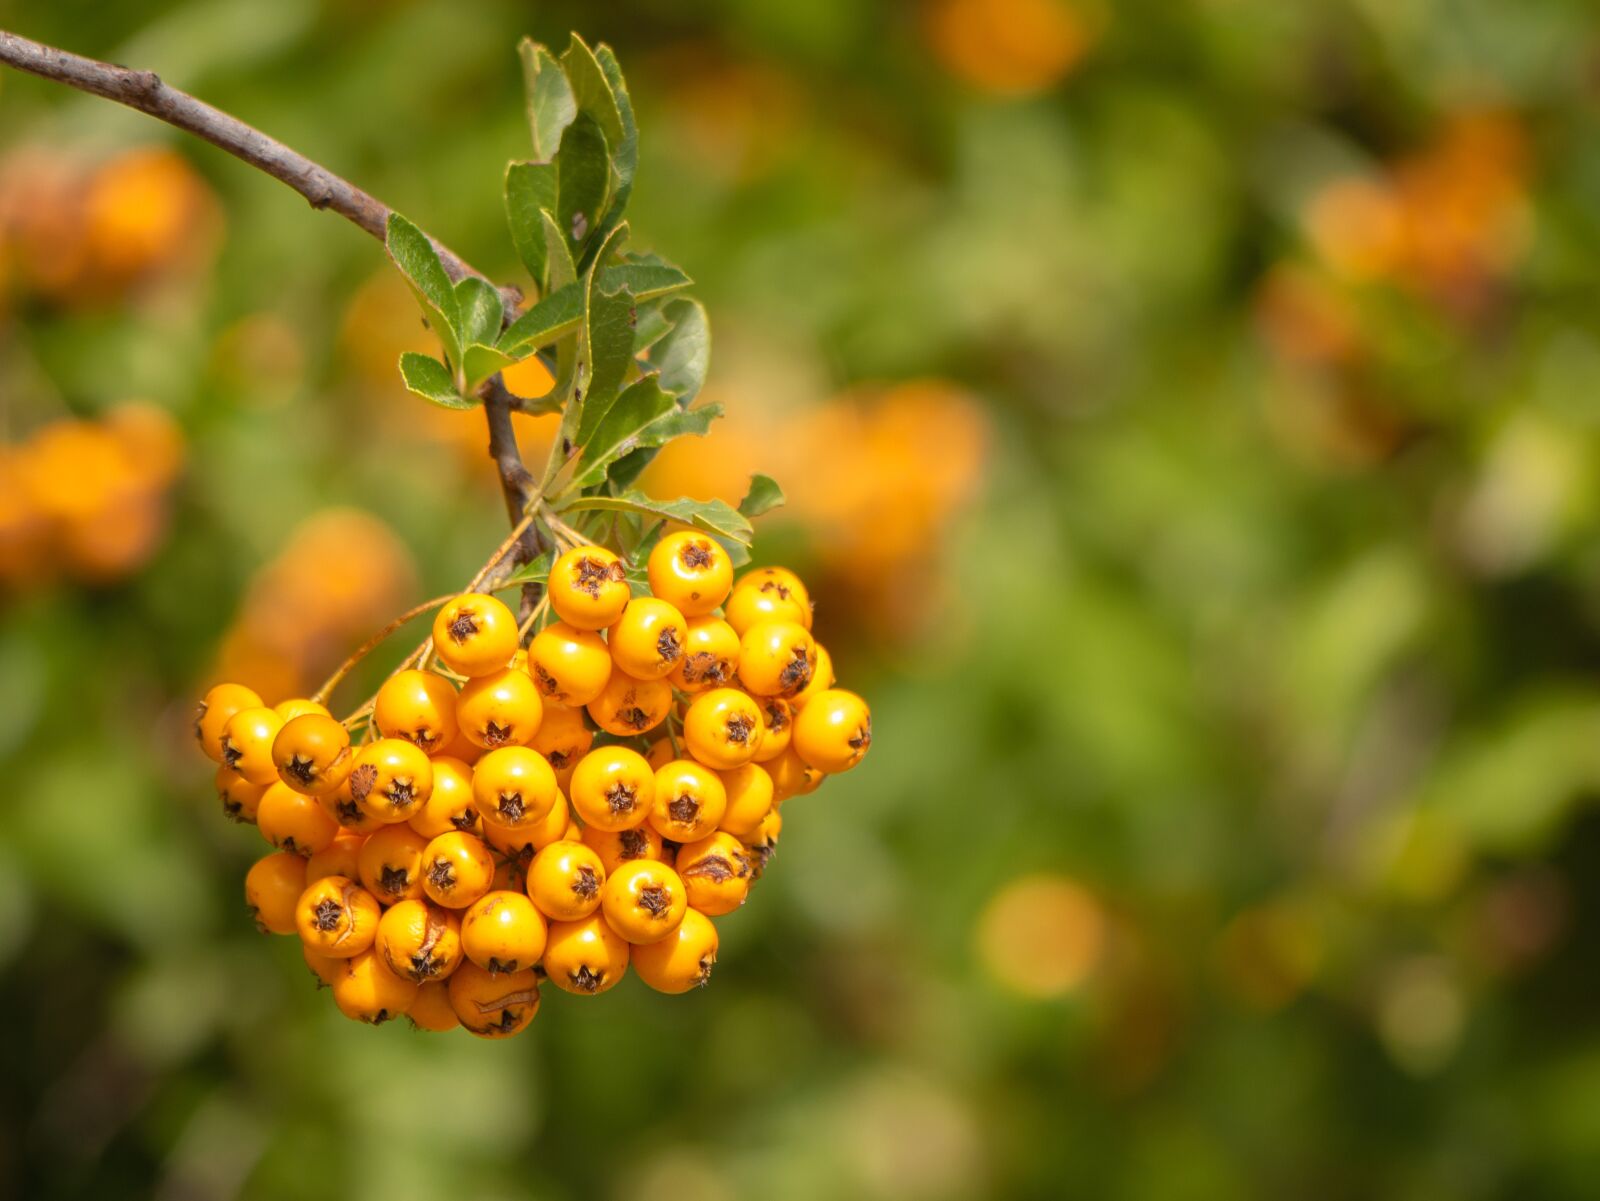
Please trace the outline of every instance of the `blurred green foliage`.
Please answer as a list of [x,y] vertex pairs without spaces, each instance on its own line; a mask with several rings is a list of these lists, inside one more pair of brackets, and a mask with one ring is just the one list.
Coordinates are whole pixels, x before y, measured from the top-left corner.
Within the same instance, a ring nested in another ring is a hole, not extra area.
[[[107,306],[15,300],[0,333],[0,412],[8,437],[136,395],[158,400],[185,428],[189,463],[164,544],[136,576],[96,589],[56,581],[12,590],[0,609],[0,1009],[7,1047],[0,1099],[0,1192],[17,1197],[1080,1197],[1201,1201],[1248,1196],[1587,1197],[1600,1159],[1600,979],[1591,962],[1600,852],[1600,399],[1600,19],[1579,0],[1120,3],[705,0],[604,5],[291,0],[5,5],[7,27],[83,52],[152,69],[354,179],[502,279],[519,274],[500,208],[503,163],[527,153],[516,39],[609,41],[627,70],[643,139],[631,214],[637,239],[686,265],[716,329],[712,381],[728,407],[801,412],[858,383],[940,376],[976,396],[991,435],[982,499],[928,531],[939,568],[918,620],[880,621],[820,587],[818,624],[846,680],[873,699],[880,737],[865,767],[788,808],[782,850],[746,908],[725,921],[713,986],[675,1000],[630,984],[588,1004],[552,995],[528,1035],[505,1045],[353,1026],[310,986],[293,940],[258,937],[239,899],[256,832],[223,823],[185,721],[251,582],[302,520],[332,504],[365,508],[399,532],[426,597],[467,577],[504,528],[487,461],[409,428],[423,403],[352,368],[352,302],[385,266],[379,246],[219,153],[109,105],[10,74],[0,80],[0,143],[100,155],[125,144],[172,144],[216,190],[223,231],[214,262],[178,286]],[[760,522],[757,561],[819,555],[795,517]],[[848,458],[806,463],[824,481]]]

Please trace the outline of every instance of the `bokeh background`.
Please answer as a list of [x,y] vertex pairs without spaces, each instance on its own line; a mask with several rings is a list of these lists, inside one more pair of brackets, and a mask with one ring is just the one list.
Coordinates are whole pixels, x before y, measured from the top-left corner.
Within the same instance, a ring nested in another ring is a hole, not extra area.
[[713,987],[671,1000],[632,982],[590,1003],[553,994],[528,1035],[504,1044],[348,1024],[308,978],[293,940],[257,936],[239,891],[259,836],[223,821],[186,724],[196,691],[226,672],[277,698],[306,689],[389,615],[465,579],[504,530],[478,417],[433,410],[400,388],[394,360],[427,336],[376,243],[209,147],[97,100],[7,73],[0,99],[0,1194],[22,1198],[1094,1198],[1098,1199],[1592,1197],[1600,1147],[1600,14],[1582,0],[917,0],[640,0],[613,4],[350,0],[0,3],[6,28],[159,72],[360,182],[491,271],[517,278],[498,198],[504,161],[526,154],[515,39],[581,32],[618,48],[643,129],[635,235],[688,267],[712,316],[721,429],[663,454],[645,482],[656,493],[738,496],[754,468],[778,476],[791,504],[760,522],[758,558],[804,571],[843,680],[873,699],[879,740],[864,767],[790,806],[775,866],[723,931]]

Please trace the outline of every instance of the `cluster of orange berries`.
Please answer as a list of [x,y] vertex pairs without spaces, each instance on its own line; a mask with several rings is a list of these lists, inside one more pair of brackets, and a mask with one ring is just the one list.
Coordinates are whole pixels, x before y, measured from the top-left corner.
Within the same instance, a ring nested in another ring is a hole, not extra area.
[[406,1013],[417,1027],[504,1038],[525,1028],[537,1011],[543,979],[580,996],[608,991],[632,968],[654,990],[677,994],[706,983],[719,946],[713,918],[738,909],[765,868],[782,826],[781,803],[858,764],[871,742],[870,711],[858,695],[835,688],[830,658],[810,633],[812,606],[803,583],[785,568],[757,568],[734,585],[732,562],[719,542],[695,530],[663,536],[647,558],[649,595],[634,595],[623,560],[604,547],[576,546],[554,561],[546,594],[552,617],[524,649],[514,614],[491,594],[467,593],[445,603],[432,624],[436,670],[401,669],[374,696],[363,745],[321,704],[295,699],[270,708],[240,684],[216,685],[200,704],[195,730],[202,749],[218,762],[217,789],[229,815],[253,823],[278,850],[255,863],[246,879],[246,897],[263,931],[300,935],[307,963],[349,1018],[377,1023]]
[[42,426],[21,442],[0,445],[0,584],[34,584],[52,569],[81,582],[104,583],[127,575],[153,554],[168,526],[168,492],[184,464],[186,451],[183,435],[169,414],[155,405],[128,401],[113,407],[97,419],[61,419]]

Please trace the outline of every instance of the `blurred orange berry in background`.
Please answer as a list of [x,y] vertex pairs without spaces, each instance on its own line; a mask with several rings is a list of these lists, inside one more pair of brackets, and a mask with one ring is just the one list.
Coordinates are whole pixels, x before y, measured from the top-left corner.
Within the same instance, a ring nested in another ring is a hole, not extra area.
[[978,919],[975,936],[979,960],[995,982],[1012,991],[1033,999],[1055,999],[1079,989],[1099,963],[1106,939],[1106,919],[1100,902],[1079,884],[1062,874],[1042,873],[1020,877],[1004,886],[991,897]]
[[1003,95],[1025,95],[1043,91],[1066,77],[1099,38],[1101,14],[1076,0],[930,0],[924,11],[924,29],[932,54],[947,71],[979,89]]
[[182,155],[162,146],[130,147],[94,165],[43,146],[19,148],[0,162],[0,243],[11,266],[8,282],[14,291],[72,306],[113,300],[157,276],[196,270],[210,264],[220,241],[223,216],[212,190]]
[[81,582],[101,584],[126,576],[149,559],[167,531],[168,493],[185,460],[185,440],[175,421],[162,408],[145,402],[124,402],[97,419],[61,419],[41,427],[20,443],[0,450],[0,583],[38,584],[58,572]]
[[414,588],[416,573],[411,554],[391,529],[377,518],[354,509],[328,509],[299,524],[277,556],[260,570],[250,585],[242,609],[222,642],[216,676],[241,682],[268,698],[300,694],[310,687],[355,644],[401,609]]

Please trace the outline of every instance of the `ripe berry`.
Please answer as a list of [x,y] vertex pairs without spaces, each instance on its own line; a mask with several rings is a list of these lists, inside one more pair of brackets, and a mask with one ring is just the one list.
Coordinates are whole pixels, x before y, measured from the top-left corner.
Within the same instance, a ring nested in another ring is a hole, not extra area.
[[284,721],[274,710],[259,706],[238,710],[224,724],[220,743],[222,761],[249,782],[266,785],[278,780],[278,773],[272,758],[272,745]]
[[645,823],[654,799],[654,774],[642,756],[626,747],[608,746],[594,749],[578,763],[571,781],[570,802],[586,826],[611,831],[633,828]]
[[[545,817],[537,822],[520,828],[519,832],[525,835],[532,846],[538,851],[566,837],[573,827],[569,803],[563,793],[558,790],[554,803]],[[486,829],[493,828],[491,824],[486,824]]]
[[453,1010],[464,1028],[479,1037],[502,1038],[517,1034],[532,1021],[538,1010],[540,999],[538,979],[531,968],[509,973],[493,974],[469,961],[463,964],[448,980],[447,993]]
[[764,763],[774,759],[790,745],[792,734],[793,712],[790,702],[777,697],[763,697],[758,700],[762,718],[763,730],[761,740],[754,757],[755,762]]
[[718,770],[728,770],[750,761],[759,749],[762,727],[759,703],[753,698],[736,688],[720,688],[698,695],[690,705],[684,717],[683,738],[690,755],[701,763]]
[[716,616],[702,615],[688,618],[683,655],[671,676],[673,685],[689,693],[726,685],[733,681],[737,668],[740,649],[740,637],[727,622]]
[[457,692],[451,681],[433,672],[418,670],[406,670],[398,673],[385,682],[376,693],[372,719],[384,737],[400,738],[413,743],[426,754],[432,756],[442,754],[454,739],[458,728],[456,716]]
[[742,634],[738,677],[744,688],[754,695],[792,697],[811,683],[817,666],[816,644],[809,633],[795,622],[762,622]]
[[807,587],[796,573],[784,567],[768,566],[750,569],[738,582],[738,587],[755,589],[795,603],[807,616],[801,623],[809,629],[811,625],[810,616],[813,606]]
[[408,820],[410,827],[427,840],[453,829],[477,834],[480,829],[479,815],[472,796],[472,768],[458,759],[441,755],[431,760],[433,783],[428,799]]
[[628,737],[642,734],[654,728],[664,720],[671,708],[672,700],[671,685],[665,680],[639,680],[619,670],[613,672],[601,694],[586,707],[589,717],[603,730],[619,737]]
[[402,823],[385,826],[368,837],[358,856],[359,877],[366,888],[387,905],[406,899],[419,899],[423,894],[423,855],[430,842],[408,825]]
[[462,732],[468,740],[487,750],[513,745],[525,745],[534,737],[541,723],[543,707],[536,685],[526,671],[515,667],[503,667],[465,683],[458,697],[456,715]]
[[600,892],[607,873],[600,856],[592,847],[580,842],[559,840],[539,851],[529,865],[526,885],[528,896],[537,909],[552,921],[574,921],[589,916],[600,905]]
[[678,855],[677,870],[686,888],[688,905],[710,916],[725,914],[741,906],[747,897],[752,874],[750,855],[746,847],[731,834],[718,832],[681,848]]
[[597,853],[607,874],[617,870],[621,864],[641,859],[663,861],[667,856],[661,835],[648,825],[617,831],[605,831],[591,825],[584,828],[581,835],[582,841]]
[[322,703],[306,698],[291,698],[278,702],[273,708],[285,724],[300,716],[307,715],[316,715],[324,717],[331,717],[330,711]]
[[629,959],[629,944],[613,931],[601,914],[597,913],[575,922],[554,922],[550,924],[544,958],[544,968],[551,983],[565,991],[579,995],[598,995],[615,986],[626,972]]
[[352,833],[341,830],[328,846],[310,856],[306,863],[306,886],[329,876],[343,876],[359,880],[359,853],[366,840],[367,835]]
[[268,786],[261,797],[257,812],[257,824],[263,837],[276,848],[305,857],[315,854],[331,845],[340,828],[316,799],[294,791],[279,781]]
[[773,781],[775,805],[795,796],[809,794],[820,785],[824,774],[804,762],[792,746],[774,759],[763,765]]
[[297,930],[306,949],[331,958],[348,959],[368,949],[376,938],[381,912],[379,904],[372,894],[351,879],[343,876],[327,876],[309,884],[297,902],[295,913]]
[[819,693],[797,715],[794,722],[793,749],[808,766],[828,774],[844,772],[855,766],[867,752],[872,740],[870,711],[861,697],[847,690],[831,689]]
[[759,879],[776,849],[783,824],[781,813],[778,808],[774,807],[752,835],[744,840],[751,857],[752,869],[752,879]]
[[630,963],[640,978],[652,989],[666,994],[680,994],[708,983],[717,954],[718,938],[714,924],[703,913],[691,908],[686,911],[682,921],[671,935],[657,942],[633,947],[630,956]]
[[487,846],[478,837],[453,830],[432,840],[424,852],[422,864],[424,891],[437,903],[451,909],[465,909],[490,890],[495,872],[494,860]]
[[585,706],[600,694],[611,674],[612,658],[605,639],[598,631],[581,629],[558,621],[547,626],[534,637],[528,649],[528,671],[546,701],[568,706]]
[[631,594],[623,565],[616,554],[604,548],[590,546],[576,548],[561,555],[550,570],[548,593],[552,608],[561,620],[579,629],[596,630],[610,626],[628,604]]
[[326,714],[307,712],[288,719],[277,733],[272,746],[272,757],[279,777],[284,784],[302,794],[313,796],[325,795],[337,789],[350,769],[352,760],[348,730],[342,724]]
[[345,973],[336,980],[332,987],[335,1002],[343,1013],[351,1019],[375,1025],[406,1014],[417,994],[417,985],[392,973],[373,950],[369,949],[348,960]]
[[508,607],[492,595],[468,593],[450,600],[436,614],[432,629],[435,651],[442,662],[454,672],[473,678],[499,671],[507,666],[518,646],[518,622]]
[[378,924],[376,947],[386,966],[395,974],[419,984],[443,979],[455,971],[463,959],[460,919],[456,913],[419,899],[405,899],[396,903],[384,913]]
[[220,763],[223,759],[221,740],[225,724],[241,710],[258,708],[262,706],[261,698],[251,689],[238,684],[224,683],[212,687],[198,704],[194,721],[194,734],[203,752],[212,760]]
[[659,541],[649,556],[647,571],[651,593],[675,606],[685,616],[706,615],[722,604],[732,588],[733,576],[732,562],[724,548],[708,535],[695,531],[678,531],[667,535]]
[[229,819],[243,823],[255,823],[260,800],[269,785],[254,784],[246,780],[225,764],[219,764],[214,778],[215,786],[223,812]]
[[664,863],[641,860],[620,866],[617,872],[608,876],[602,888],[601,909],[607,923],[615,933],[631,944],[646,944],[658,941],[670,935],[682,921],[687,906],[685,886],[675,871]]
[[344,831],[365,836],[383,827],[386,823],[371,815],[355,800],[351,790],[351,775],[347,774],[343,783],[333,793],[316,798],[330,817],[334,819]]
[[477,764],[472,777],[472,790],[477,809],[486,823],[513,830],[535,825],[548,815],[556,800],[558,787],[554,772],[542,755],[526,747],[514,746],[491,751]]
[[594,735],[584,722],[583,711],[559,705],[546,704],[540,726],[530,746],[544,756],[556,774],[558,782],[565,786],[579,759],[591,749]]
[[646,680],[663,679],[671,673],[682,657],[687,630],[686,619],[672,604],[654,597],[640,597],[630,601],[618,619],[607,630],[607,645],[616,668],[635,679]]
[[383,738],[364,747],[357,756],[346,783],[352,800],[369,816],[381,822],[394,823],[406,821],[425,804],[432,791],[432,768],[428,757],[414,745],[401,739]]
[[773,807],[774,790],[772,780],[764,768],[754,762],[719,773],[728,800],[718,828],[742,839],[754,834]]
[[511,891],[491,891],[465,911],[461,919],[462,948],[471,962],[493,974],[511,973],[531,968],[539,962],[544,950],[547,933],[545,919],[525,894]]
[[268,855],[257,861],[248,871],[245,881],[245,896],[258,928],[264,933],[291,935],[296,932],[295,906],[305,887],[306,862],[299,855],[280,851]]
[[681,843],[694,841],[715,831],[723,819],[727,804],[727,794],[722,779],[711,769],[693,760],[679,759],[668,763],[656,771],[655,779],[655,799],[648,819],[651,826],[665,839]]
[[302,942],[302,958],[318,982],[318,987],[331,986],[348,969],[345,960],[318,953]]
[[723,605],[726,620],[742,636],[757,625],[772,622],[789,622],[809,629],[811,621],[809,599],[802,600],[803,592],[797,593],[786,584],[771,580],[757,579],[752,575],[740,581]]
[[816,645],[817,662],[810,681],[807,685],[789,699],[792,712],[797,714],[817,695],[833,687],[835,680],[831,657],[825,648],[820,643]]
[[415,1029],[430,1032],[445,1032],[457,1028],[460,1023],[450,1003],[446,981],[439,980],[421,984],[407,1014]]

